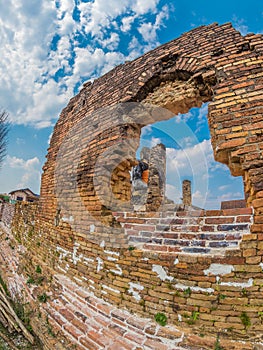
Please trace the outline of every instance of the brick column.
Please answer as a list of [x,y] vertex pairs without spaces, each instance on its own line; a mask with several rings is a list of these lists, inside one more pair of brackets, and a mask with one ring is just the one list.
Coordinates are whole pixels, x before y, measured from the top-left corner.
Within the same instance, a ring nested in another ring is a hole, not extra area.
[[191,181],[189,180],[183,180],[182,186],[182,190],[183,204],[187,206],[191,206],[192,205],[192,201],[191,186]]
[[164,199],[165,192],[166,174],[166,148],[163,144],[159,144],[152,148],[150,156],[149,165],[149,181],[148,186],[147,209],[149,211],[157,211]]

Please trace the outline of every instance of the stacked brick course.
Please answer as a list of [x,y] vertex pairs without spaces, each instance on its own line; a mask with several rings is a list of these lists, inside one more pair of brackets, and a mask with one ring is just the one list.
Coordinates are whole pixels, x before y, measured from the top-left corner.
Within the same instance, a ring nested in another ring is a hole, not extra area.
[[154,217],[147,214],[140,213],[140,219],[134,217],[134,213],[120,213],[120,217],[116,220],[122,224],[129,239],[130,244],[140,248],[163,252],[179,252],[224,255],[229,248],[238,248],[241,240],[244,234],[249,234],[253,218],[251,208],[239,208],[241,209],[211,210],[206,211],[202,210],[180,211],[162,213]]
[[[165,313],[173,330],[163,338],[180,337],[180,329],[185,333],[180,344],[194,344],[195,348],[214,348],[216,340],[214,333],[216,329],[226,349],[251,349],[262,342],[263,286],[263,141],[262,136],[263,116],[263,36],[251,34],[244,37],[229,24],[213,25],[197,28],[133,61],[117,67],[92,83],[87,83],[62,112],[53,134],[42,178],[40,202],[34,220],[34,232],[30,231],[25,220],[26,210],[18,210],[12,228],[17,241],[22,243],[24,251],[21,261],[27,261],[24,274],[38,264],[51,275],[63,274],[80,287],[116,308],[136,313],[141,317],[153,319],[157,312]],[[100,108],[122,102],[142,102],[168,108],[174,113],[183,113],[210,100],[208,118],[216,160],[227,164],[233,175],[243,175],[248,208],[199,213],[192,224],[188,216],[154,212],[141,213],[131,212],[129,207],[130,189],[129,172],[135,159],[135,151],[139,144],[140,128],[155,121],[170,118],[167,114],[152,115],[142,121],[139,116],[126,114],[118,121],[109,111],[96,113]],[[111,193],[106,192],[110,205],[116,199],[125,203],[122,210],[112,210],[102,200],[105,187],[95,186],[93,182],[95,173],[104,174],[107,167],[112,170]],[[57,157],[68,136],[70,142],[60,169],[67,182],[65,188],[57,187]],[[82,153],[77,167],[76,188],[71,187],[73,165],[65,161],[78,152]],[[58,294],[63,295],[63,285],[51,281],[49,285],[50,303],[53,307]],[[129,239],[136,237],[158,240],[157,232],[161,232],[161,241],[152,242],[142,241],[145,246],[134,250]],[[95,168],[98,159],[103,159],[104,152],[113,147],[120,151],[117,158],[109,152],[106,165],[100,162],[99,169]],[[79,336],[74,340],[81,343],[82,333],[91,331],[76,323]],[[68,334],[69,330],[63,323],[56,322],[56,326],[62,334]],[[85,147],[79,150],[73,141],[81,139]],[[61,209],[60,195],[69,199]],[[81,298],[74,312],[79,312],[84,303]],[[207,249],[206,254],[200,254],[192,248]],[[16,278],[9,276],[9,284],[16,285]],[[1,253],[3,265],[7,254],[4,249]],[[147,344],[150,349],[157,349],[156,345]],[[71,208],[70,215],[65,215],[67,207]],[[221,254],[214,253],[227,246]],[[202,246],[192,246],[198,240]],[[142,329],[139,333],[147,336]],[[90,345],[81,344],[88,349]]]

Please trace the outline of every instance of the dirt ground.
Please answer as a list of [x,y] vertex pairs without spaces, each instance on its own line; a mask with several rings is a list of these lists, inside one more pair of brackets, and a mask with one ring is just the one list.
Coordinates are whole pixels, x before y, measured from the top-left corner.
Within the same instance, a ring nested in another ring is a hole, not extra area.
[[42,347],[38,344],[33,345],[28,342],[27,339],[25,339],[21,333],[15,333],[11,334],[0,324],[0,350],[16,350],[14,349],[21,350],[42,350]]

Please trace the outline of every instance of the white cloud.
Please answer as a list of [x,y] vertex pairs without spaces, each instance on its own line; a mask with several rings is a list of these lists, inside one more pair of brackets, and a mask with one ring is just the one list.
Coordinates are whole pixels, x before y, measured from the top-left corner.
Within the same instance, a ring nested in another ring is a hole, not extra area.
[[83,3],[82,1],[78,7],[81,12],[80,20],[81,24],[84,28],[86,33],[90,33],[94,36],[98,36],[99,38],[103,38],[103,32],[105,28],[109,28],[113,19],[125,12],[130,4],[130,0],[122,0],[121,2],[118,0],[104,1],[106,0],[94,0],[96,1]]
[[188,113],[182,114],[180,113],[174,117],[175,122],[178,124],[182,123],[186,123],[186,122],[194,117],[194,116],[191,112],[190,110]]
[[[0,91],[0,106],[8,111],[12,122],[19,124],[31,124],[39,128],[52,125],[57,118],[59,113],[79,87],[82,82],[94,79],[126,60],[133,59],[158,44],[157,31],[163,26],[168,14],[168,6],[158,9],[160,0],[111,0],[95,0],[77,3],[73,0],[61,0],[53,1],[45,0],[19,1],[11,0],[6,3],[0,2],[0,40],[1,50],[0,73],[1,78]],[[119,42],[126,39],[125,56],[119,49]],[[141,39],[138,30],[150,41],[145,44]],[[149,21],[149,14],[152,19],[152,25]],[[131,30],[133,35],[129,35]]]
[[120,38],[118,34],[116,33],[111,33],[110,37],[108,38],[104,38],[104,39],[99,41],[102,47],[112,51],[113,50],[117,49],[120,41]]
[[51,139],[53,135],[53,133],[52,131],[48,138],[47,144],[50,145]]
[[3,170],[9,174],[9,182],[10,190],[12,189],[25,188],[29,187],[35,192],[39,192],[39,187],[41,172],[41,165],[39,159],[36,157],[26,160],[19,158],[15,157],[7,156],[6,160],[4,163]]
[[220,201],[225,201],[235,199],[243,199],[243,194],[240,192],[229,192],[227,193],[226,193],[218,197],[219,201],[222,202]]
[[[215,161],[210,140],[204,140],[197,144],[186,146],[182,149],[166,148],[167,166],[167,182],[169,186],[167,189],[167,194],[169,198],[178,200],[179,196],[174,193],[175,189],[181,189],[181,184],[184,179],[191,179],[192,183],[192,196],[194,205],[204,208],[219,208],[222,200],[228,200],[243,197],[241,185],[240,186],[241,179],[231,177],[229,169],[224,165]],[[226,185],[218,185],[218,183],[225,181]],[[235,189],[222,194],[230,188]]]
[[218,190],[219,188],[219,191],[224,191],[228,189],[230,185],[221,185],[223,186],[219,186]]
[[202,174],[208,172],[208,165],[211,160],[211,156],[213,157],[212,149],[210,140],[205,140],[200,143],[183,149],[166,148],[168,172],[172,172],[176,170],[180,171],[180,175],[192,175],[197,171],[199,175],[201,171]]
[[131,28],[131,26],[134,21],[136,17],[137,16],[127,16],[122,19],[122,24],[120,28],[123,32],[128,32]]
[[141,129],[141,138],[142,138],[147,135],[151,134],[153,131],[152,126],[150,125],[148,125],[146,126]]
[[160,138],[152,137],[150,141],[150,146],[148,147],[152,148],[157,145],[163,142],[161,140]]
[[157,30],[159,30],[164,24],[164,20],[169,18],[168,17],[168,6],[163,6],[162,10],[158,13],[155,19],[155,23],[148,22],[146,23],[142,23],[140,27],[138,29],[139,32],[142,36],[145,42],[149,44],[151,44],[152,43],[155,47],[158,43],[157,38]]
[[159,0],[135,0],[137,1],[133,2],[132,9],[135,13],[141,15],[146,13],[149,12],[155,13],[157,10],[157,6],[159,2]]
[[25,170],[34,170],[35,167],[40,163],[38,158],[36,157],[27,160],[21,159],[23,158],[18,158],[14,156],[13,157],[7,156],[7,165],[8,163],[11,168],[21,168]]
[[173,200],[176,204],[180,204],[182,202],[181,197],[181,188],[178,187],[174,185],[168,184],[166,184],[166,195],[168,198]]
[[233,17],[233,25],[236,30],[238,30],[244,37],[247,33],[248,35],[248,27],[249,26],[245,25],[245,20],[241,18],[242,19],[238,18],[235,14]]

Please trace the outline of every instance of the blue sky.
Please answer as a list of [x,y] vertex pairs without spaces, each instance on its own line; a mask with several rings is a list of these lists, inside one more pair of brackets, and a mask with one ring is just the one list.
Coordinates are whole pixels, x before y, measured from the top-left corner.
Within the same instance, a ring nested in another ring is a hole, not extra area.
[[[50,136],[60,112],[85,81],[95,79],[119,64],[133,59],[163,43],[169,41],[198,26],[217,22],[221,24],[229,22],[244,35],[250,32],[263,33],[263,2],[259,0],[239,0],[210,2],[206,0],[191,1],[137,0],[82,0],[11,0],[7,2],[0,1],[0,50],[1,55],[0,68],[0,107],[6,110],[9,114],[12,124],[9,136],[8,153],[0,173],[0,193],[8,192],[17,188],[28,187],[39,194],[41,170],[44,163]],[[143,132],[144,142],[152,145],[159,141],[167,142],[167,195],[177,200],[180,198],[180,181],[184,178],[196,179],[193,190],[194,204],[206,207],[218,207],[220,200],[241,198],[243,194],[242,181],[231,177],[226,167],[214,162],[206,119],[207,104],[200,109],[194,109],[189,112],[182,128],[186,128],[186,134],[167,136],[174,125],[179,126],[182,118],[178,116],[171,121],[146,128]],[[198,176],[188,171],[187,159],[199,159]],[[184,151],[173,147],[171,139],[175,138],[183,145]]]

